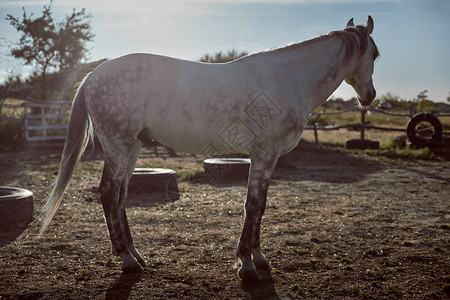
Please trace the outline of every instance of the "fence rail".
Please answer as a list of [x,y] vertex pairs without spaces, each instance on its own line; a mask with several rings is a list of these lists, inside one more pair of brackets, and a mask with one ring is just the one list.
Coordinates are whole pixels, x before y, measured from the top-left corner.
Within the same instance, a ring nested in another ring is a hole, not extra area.
[[1,111],[0,120],[4,120],[9,122],[22,123],[22,140],[26,142],[64,140],[66,133],[70,111],[71,104],[67,102],[31,102],[25,101],[20,104],[1,103]]
[[[395,113],[376,108],[371,108],[366,110],[362,110],[355,106],[346,110],[337,112],[315,112],[310,115],[312,126],[306,126],[305,130],[314,130],[315,143],[318,145],[318,131],[321,130],[326,131],[337,130],[345,128],[352,128],[360,131],[361,136],[361,140],[365,140],[365,130],[368,129],[407,133],[407,127],[403,128],[394,128],[390,127],[374,126],[369,123],[365,122],[365,116],[368,111],[378,114],[383,114],[391,116],[399,117],[403,117],[411,119],[416,115],[412,113],[407,114]],[[350,124],[334,126],[317,126],[316,120],[321,116],[332,115],[338,115],[350,112],[355,112],[357,111],[361,111],[361,122],[359,123]],[[450,114],[446,113],[440,114],[435,114],[436,117],[450,117]],[[450,133],[450,132],[441,131],[444,133]]]
[[70,103],[64,102],[43,103],[33,102],[26,102],[22,104],[24,109],[24,133],[25,141],[29,142],[40,141],[65,140],[65,132],[68,125],[67,121],[69,117]]
[[[67,102],[30,102],[26,101],[21,104],[10,104],[2,103],[0,120],[5,120],[11,122],[22,122],[23,128],[23,139],[28,142],[39,141],[45,141],[64,140],[70,114],[70,110],[71,104]],[[313,130],[317,144],[318,142],[318,130],[328,131],[349,128],[360,131],[362,139],[364,139],[364,131],[367,129],[402,132],[406,132],[406,128],[394,128],[378,126],[374,126],[365,122],[365,117],[366,111],[361,111],[361,122],[359,123],[334,126],[318,126],[314,119],[324,115],[337,115],[361,110],[356,106],[343,111],[335,112],[320,112],[311,114],[310,118],[312,126],[307,126],[305,130]],[[412,118],[411,114],[405,114],[390,112],[383,110],[374,108],[367,110],[373,113],[399,117]],[[450,117],[450,114],[437,114],[436,117]]]

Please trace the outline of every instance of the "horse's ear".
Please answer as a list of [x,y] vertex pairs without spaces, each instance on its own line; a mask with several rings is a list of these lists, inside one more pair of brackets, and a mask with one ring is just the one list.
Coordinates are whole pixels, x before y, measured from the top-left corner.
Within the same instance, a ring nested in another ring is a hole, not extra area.
[[351,18],[348,22],[346,26],[347,27],[354,27],[354,25],[353,18]]
[[374,27],[374,22],[371,16],[369,14],[366,24],[368,32],[370,35],[373,31]]

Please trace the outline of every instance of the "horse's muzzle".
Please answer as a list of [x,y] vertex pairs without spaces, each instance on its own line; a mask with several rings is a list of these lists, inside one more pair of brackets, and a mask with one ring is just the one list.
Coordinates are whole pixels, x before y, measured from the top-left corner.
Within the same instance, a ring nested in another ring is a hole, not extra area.
[[364,97],[359,99],[361,106],[369,106],[375,98],[376,96],[376,90],[373,88],[372,88],[367,91],[367,92],[364,96]]

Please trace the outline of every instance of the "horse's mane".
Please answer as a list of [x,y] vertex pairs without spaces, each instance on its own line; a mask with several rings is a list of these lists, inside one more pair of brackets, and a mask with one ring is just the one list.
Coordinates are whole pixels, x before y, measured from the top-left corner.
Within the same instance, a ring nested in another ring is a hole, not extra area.
[[368,39],[364,37],[368,36],[367,27],[359,25],[355,27],[348,27],[343,30],[333,31],[327,35],[331,37],[335,36],[339,37],[344,44],[345,48],[344,61],[348,61],[356,54],[362,55],[366,50],[368,45],[368,41],[370,40],[374,46],[375,50],[374,57],[375,60],[380,54],[378,48],[370,35]]
[[[344,56],[343,61],[348,62],[355,54],[362,55],[366,51],[369,40],[365,37],[368,35],[367,31],[367,27],[359,25],[355,27],[348,27],[343,30],[332,31],[325,35],[320,36],[316,38],[305,41],[269,51],[267,52],[283,52],[289,50],[295,50],[312,44],[321,41],[329,39],[334,37],[338,37],[343,43],[344,52]],[[376,59],[380,54],[376,45],[374,41],[370,35],[369,37],[370,41],[371,41],[375,48],[374,59]]]

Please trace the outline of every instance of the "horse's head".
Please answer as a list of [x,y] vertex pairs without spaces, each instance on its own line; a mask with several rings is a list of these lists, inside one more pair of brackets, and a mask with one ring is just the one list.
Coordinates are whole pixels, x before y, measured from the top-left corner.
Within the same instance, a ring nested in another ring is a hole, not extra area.
[[370,35],[373,31],[374,25],[373,19],[370,15],[365,25],[354,26],[352,18],[349,22],[348,21],[346,30],[357,29],[365,34],[360,35],[360,41],[359,40],[360,45],[366,45],[357,62],[351,74],[345,78],[345,81],[353,87],[358,95],[358,100],[362,106],[368,106],[375,99],[376,93],[373,83],[372,76],[374,69],[374,61],[379,55],[378,49]]

